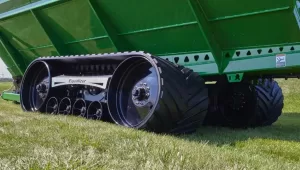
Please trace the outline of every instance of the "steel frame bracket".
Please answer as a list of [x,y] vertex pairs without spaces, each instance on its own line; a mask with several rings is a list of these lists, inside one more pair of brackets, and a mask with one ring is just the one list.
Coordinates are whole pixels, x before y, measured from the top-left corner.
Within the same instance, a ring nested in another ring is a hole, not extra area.
[[237,83],[242,81],[244,76],[244,73],[235,73],[233,74],[226,74],[228,81],[228,82],[233,83]]
[[11,92],[4,92],[1,94],[1,98],[4,100],[13,101],[20,103],[20,94],[15,93]]

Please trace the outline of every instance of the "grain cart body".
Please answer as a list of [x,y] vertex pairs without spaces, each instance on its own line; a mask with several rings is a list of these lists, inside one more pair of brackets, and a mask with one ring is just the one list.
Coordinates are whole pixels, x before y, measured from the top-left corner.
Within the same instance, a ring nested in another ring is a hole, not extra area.
[[[40,57],[63,58],[67,56],[78,57],[72,62],[85,62],[84,58],[88,58],[89,54],[100,54],[122,52],[143,51],[157,57],[188,68],[197,73],[206,81],[217,81],[219,76],[225,76],[229,83],[241,82],[244,77],[279,77],[297,77],[300,72],[300,4],[297,0],[255,0],[249,1],[241,0],[145,0],[143,2],[136,0],[7,0],[0,0],[0,55],[15,80],[15,84],[19,87],[26,70],[33,61]],[[3,94],[3,98],[16,100],[16,94],[21,90],[17,88],[16,92]],[[115,56],[107,54],[104,58],[109,58]]]

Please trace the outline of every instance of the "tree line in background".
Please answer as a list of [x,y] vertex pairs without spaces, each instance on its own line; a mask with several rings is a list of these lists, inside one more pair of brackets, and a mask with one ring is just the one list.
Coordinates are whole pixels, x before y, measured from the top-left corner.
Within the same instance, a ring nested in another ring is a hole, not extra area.
[[11,78],[0,78],[0,82],[12,82],[14,80]]

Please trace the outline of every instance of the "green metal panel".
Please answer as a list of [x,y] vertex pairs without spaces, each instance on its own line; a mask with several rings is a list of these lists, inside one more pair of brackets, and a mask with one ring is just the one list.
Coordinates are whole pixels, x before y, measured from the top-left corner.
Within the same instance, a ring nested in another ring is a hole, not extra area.
[[[211,27],[208,21],[207,20],[206,15],[199,1],[191,0],[189,0],[189,3],[191,8],[194,13],[195,17],[197,18],[198,24],[203,34],[204,40],[209,46],[210,48],[208,49],[212,52],[213,56],[222,56],[222,52],[220,47],[217,41],[216,42],[216,37],[215,37]],[[219,69],[218,71],[221,72],[223,71],[221,66],[222,64],[222,58],[218,57],[216,57],[214,58]]]
[[[142,2],[137,0],[14,0],[0,3],[0,30],[6,43],[0,43],[0,53],[13,75],[17,76],[22,74],[29,63],[36,58],[42,56],[114,52],[119,51],[146,51],[176,63],[184,65],[203,75],[244,73],[245,72],[259,75],[264,72],[283,73],[299,73],[300,60],[298,56],[300,52],[299,46],[300,42],[300,17],[299,13],[300,3],[295,0],[255,0],[249,1],[227,0],[146,0]],[[285,55],[286,61],[283,67],[276,65],[276,57],[279,53]],[[10,50],[6,50],[6,46],[11,46]]]
[[[300,63],[300,45],[289,45],[287,46],[281,46],[266,48],[257,48],[246,50],[236,50],[233,56],[225,70],[224,73],[233,73],[238,70],[244,72],[255,72],[267,70],[271,71],[275,74],[282,73],[291,73],[291,70],[285,68],[291,68],[295,71],[299,73],[300,69],[299,65]],[[284,55],[286,59],[285,65],[281,66],[276,65],[276,55]]]
[[[164,55],[189,52],[204,52],[209,51],[209,46],[204,40],[202,32],[199,28],[197,20],[190,8],[188,1],[179,0],[145,1],[141,4],[139,0],[117,1],[99,0],[97,2],[108,15],[110,20],[115,26],[121,39],[125,39],[134,48],[126,49],[129,50],[140,50],[147,51],[159,55]],[[127,8],[121,8],[124,6],[130,6],[131,11]]]
[[30,0],[0,0],[0,13],[6,12],[16,8],[21,7],[30,3]]
[[[31,12],[27,12],[22,14],[15,17],[11,18],[1,21],[0,20],[1,31],[4,37],[6,37],[15,48],[17,50],[23,55],[21,56],[27,65],[33,60],[38,57],[41,56],[57,55],[56,49],[53,47],[51,42],[48,37],[40,26],[36,19]],[[47,50],[44,49],[47,48]]]
[[20,57],[20,53],[16,50],[15,49],[3,35],[1,36],[0,37],[0,56],[2,56],[4,63],[9,66],[8,69],[11,73],[13,77],[19,76],[23,74],[26,68],[26,66],[24,62],[22,57]]

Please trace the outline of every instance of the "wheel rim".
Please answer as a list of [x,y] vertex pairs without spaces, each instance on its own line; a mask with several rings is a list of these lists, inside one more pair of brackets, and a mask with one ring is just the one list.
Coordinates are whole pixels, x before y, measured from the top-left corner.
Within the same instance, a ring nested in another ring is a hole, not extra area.
[[69,115],[71,111],[71,102],[70,98],[66,97],[62,99],[59,105],[58,113],[61,114],[65,115]]
[[46,113],[51,114],[57,114],[58,110],[58,101],[55,97],[51,97],[48,101],[46,105]]
[[150,118],[153,113],[157,103],[159,99],[160,84],[159,80],[160,80],[156,65],[152,63],[148,60],[144,58],[138,57],[132,57],[132,58],[125,60],[116,70],[111,80],[108,95],[108,104],[111,116],[119,124],[131,127],[140,127]]
[[82,99],[77,99],[74,104],[72,110],[72,115],[76,116],[85,117],[86,111],[86,102]]
[[247,126],[253,119],[255,115],[256,106],[257,102],[256,99],[256,95],[254,87],[250,84],[245,83],[245,84],[240,83],[238,84],[231,84],[224,90],[223,91],[219,101],[221,104],[221,111],[224,118],[229,122],[230,126],[238,127]]
[[50,92],[51,84],[51,75],[49,67],[47,63],[42,61],[39,61],[34,63],[29,67],[24,76],[21,89],[21,100],[22,108],[27,111],[39,111],[43,112],[44,111],[47,99]]
[[93,102],[89,105],[86,117],[88,119],[100,120],[102,117],[103,110],[102,105],[100,102],[96,101]]

